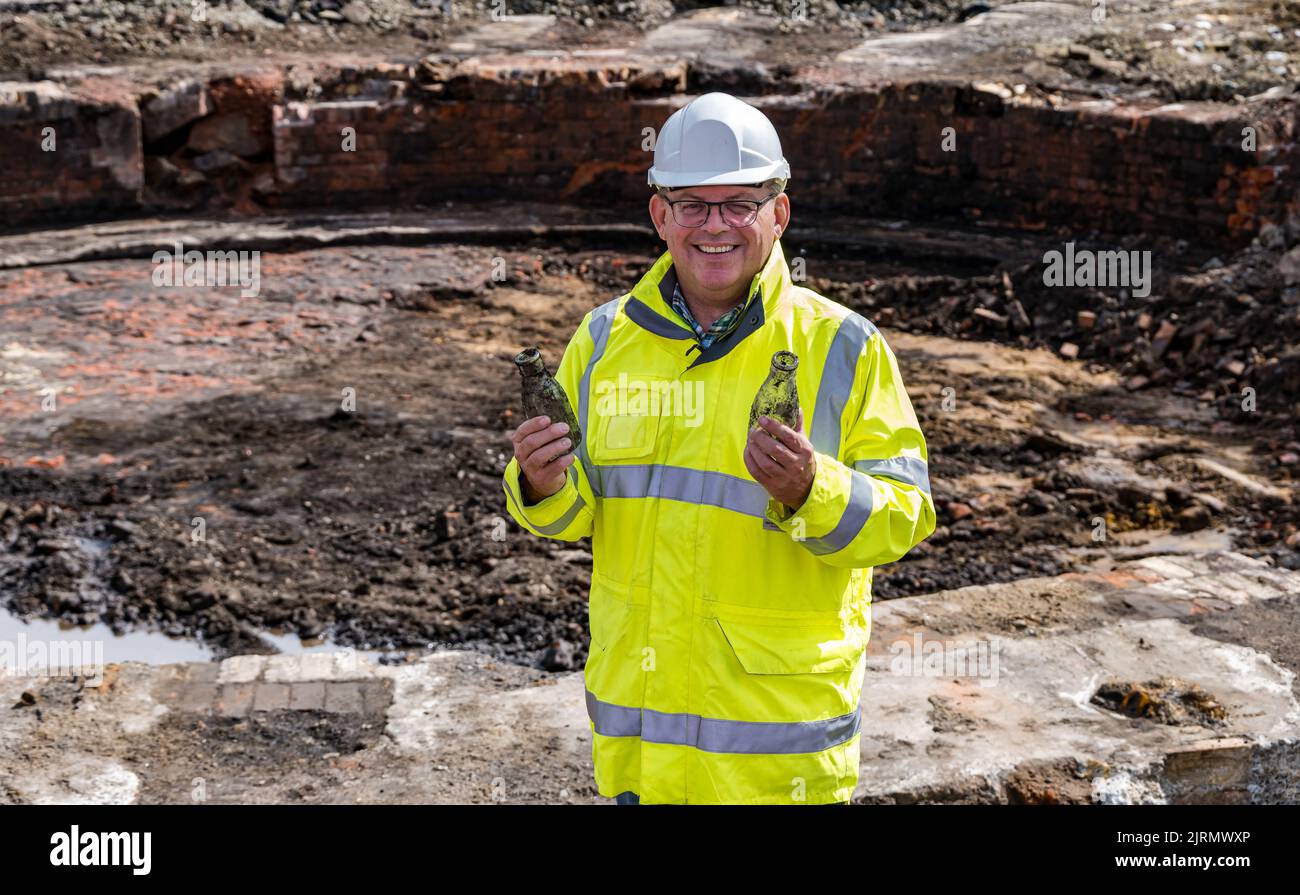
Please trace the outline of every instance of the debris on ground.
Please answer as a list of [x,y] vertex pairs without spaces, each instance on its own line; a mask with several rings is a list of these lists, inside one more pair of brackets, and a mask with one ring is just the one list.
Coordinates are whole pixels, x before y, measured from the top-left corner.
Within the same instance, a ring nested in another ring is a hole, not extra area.
[[1208,726],[1221,724],[1227,720],[1226,710],[1213,696],[1199,685],[1174,678],[1162,678],[1142,683],[1124,682],[1109,682],[1102,684],[1092,698],[1093,703],[1130,717],[1149,719],[1168,725],[1198,724]]

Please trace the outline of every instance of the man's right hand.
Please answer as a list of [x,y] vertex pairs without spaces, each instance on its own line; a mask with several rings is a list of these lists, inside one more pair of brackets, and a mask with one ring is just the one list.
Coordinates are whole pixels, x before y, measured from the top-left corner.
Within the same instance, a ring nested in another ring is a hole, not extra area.
[[534,504],[556,493],[564,486],[567,469],[576,459],[570,451],[572,441],[565,436],[569,429],[565,422],[551,423],[549,417],[539,416],[525,421],[513,433],[514,456],[518,461],[521,472],[521,483],[526,503]]

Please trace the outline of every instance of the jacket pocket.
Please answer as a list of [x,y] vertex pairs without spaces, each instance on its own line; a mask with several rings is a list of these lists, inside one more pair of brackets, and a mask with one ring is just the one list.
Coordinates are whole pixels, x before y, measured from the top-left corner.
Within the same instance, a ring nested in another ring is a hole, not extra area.
[[593,573],[589,599],[589,622],[592,651],[606,651],[620,640],[634,610],[631,601],[629,586],[615,581],[599,573]]
[[718,617],[716,621],[744,670],[750,674],[815,674],[852,671],[865,651],[868,631],[860,625],[836,621],[807,625],[772,624]]
[[638,377],[616,387],[607,387],[593,406],[594,419],[594,437],[588,451],[593,461],[618,460],[648,457],[654,453],[662,412],[666,409],[663,401],[664,389],[670,380],[660,377]]

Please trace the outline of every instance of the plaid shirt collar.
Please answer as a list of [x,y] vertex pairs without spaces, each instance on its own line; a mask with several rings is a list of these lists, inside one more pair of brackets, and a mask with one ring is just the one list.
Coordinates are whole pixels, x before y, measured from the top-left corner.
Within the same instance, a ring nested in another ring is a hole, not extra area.
[[748,302],[743,302],[717,319],[706,330],[694,317],[686,303],[678,281],[674,286],[674,292],[671,304],[684,321],[688,323],[696,333],[701,348],[707,348],[715,341],[730,333],[737,325]]

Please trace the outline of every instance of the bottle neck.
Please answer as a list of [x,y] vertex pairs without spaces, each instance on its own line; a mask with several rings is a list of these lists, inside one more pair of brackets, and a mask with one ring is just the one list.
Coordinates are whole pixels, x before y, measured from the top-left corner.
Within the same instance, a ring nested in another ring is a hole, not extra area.
[[517,365],[522,376],[527,379],[538,378],[543,377],[546,373],[545,365],[540,357],[529,362]]
[[792,378],[797,370],[798,362],[797,356],[788,351],[777,351],[771,359],[771,374],[775,377],[783,379]]

